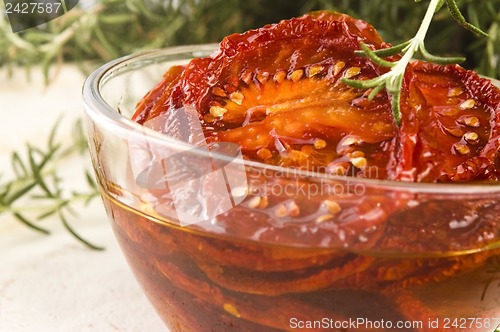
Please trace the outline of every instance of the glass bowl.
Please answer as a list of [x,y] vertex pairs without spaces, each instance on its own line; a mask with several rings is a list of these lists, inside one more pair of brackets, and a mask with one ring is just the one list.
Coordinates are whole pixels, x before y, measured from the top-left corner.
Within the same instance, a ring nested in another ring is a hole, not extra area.
[[209,147],[190,144],[183,133],[188,130],[190,138],[198,133],[188,105],[183,111],[183,124],[174,125],[167,135],[130,121],[136,104],[158,82],[169,67],[211,54],[217,45],[203,45],[170,48],[121,58],[102,66],[87,79],[83,91],[91,156],[104,203],[116,237],[131,268],[160,316],[172,331],[271,331],[328,329],[346,331],[493,331],[500,323],[500,300],[498,282],[500,275],[500,184],[422,184],[372,180],[363,178],[328,175],[266,165],[245,160],[236,146],[220,144]]

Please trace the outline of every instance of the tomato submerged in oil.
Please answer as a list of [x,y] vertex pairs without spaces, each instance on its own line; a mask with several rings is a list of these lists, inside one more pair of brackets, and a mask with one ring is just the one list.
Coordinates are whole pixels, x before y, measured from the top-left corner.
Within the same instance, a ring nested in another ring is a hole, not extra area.
[[[461,250],[461,244],[453,241],[448,245],[449,238],[462,239],[454,232],[470,233],[465,226],[442,235],[442,225],[425,223],[423,218],[436,213],[447,214],[446,206],[427,206],[390,217],[383,226],[364,238],[359,235],[359,251],[335,247],[296,247],[278,244],[302,235],[310,237],[310,241],[322,238],[316,234],[300,234],[300,227],[289,226],[283,229],[263,226],[264,220],[251,226],[250,210],[242,206],[219,218],[217,223],[227,226],[227,234],[211,234],[202,228],[186,229],[135,211],[111,199],[105,199],[108,211],[112,211],[114,218],[114,230],[130,265],[156,309],[172,331],[288,331],[296,324],[321,321],[326,318],[334,324],[355,321],[349,328],[331,330],[352,331],[373,331],[373,324],[386,323],[385,328],[376,328],[382,331],[441,331],[447,326],[446,320],[472,317],[484,324],[489,320],[491,326],[500,313],[498,306],[498,289],[486,282],[495,276],[492,272],[497,263],[498,249],[479,252]],[[241,241],[244,233],[261,232],[261,241]],[[445,328],[451,331],[491,331],[482,325],[477,327],[457,328]],[[404,253],[405,245],[435,253]],[[333,233],[331,221],[321,221],[325,228],[330,223],[330,234],[340,237],[340,233]],[[489,217],[498,215],[500,204],[497,203]],[[406,322],[408,328],[394,328],[399,322]],[[477,224],[488,225],[481,220],[476,220]],[[387,252],[381,251],[379,245],[384,246]],[[424,228],[415,221],[422,221]],[[319,231],[325,237],[325,229]],[[345,236],[354,236],[354,231]],[[316,328],[298,330],[320,330]]]

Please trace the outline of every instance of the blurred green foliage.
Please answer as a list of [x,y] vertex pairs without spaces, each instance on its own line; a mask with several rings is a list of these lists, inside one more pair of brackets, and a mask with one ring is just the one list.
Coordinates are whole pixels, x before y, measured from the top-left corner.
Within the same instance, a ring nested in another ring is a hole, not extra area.
[[[15,34],[11,32],[6,16],[0,16],[0,66],[27,65],[42,64],[46,73],[55,61],[75,61],[88,71],[97,65],[120,56],[142,50],[175,45],[217,42],[229,34],[259,27],[265,24],[300,15],[309,11],[324,9],[340,11],[365,20],[374,25],[386,41],[396,44],[414,37],[427,7],[428,1],[401,0],[199,0],[97,0],[94,5],[84,9],[81,4],[90,2],[82,0],[80,5],[63,16],[42,26]],[[444,56],[461,55],[468,57],[464,66],[491,77],[500,78],[500,0],[462,0],[458,3],[467,20],[489,33],[489,38],[478,37],[463,28],[453,20],[446,9],[442,9],[436,16],[427,37],[426,44],[431,53]]]

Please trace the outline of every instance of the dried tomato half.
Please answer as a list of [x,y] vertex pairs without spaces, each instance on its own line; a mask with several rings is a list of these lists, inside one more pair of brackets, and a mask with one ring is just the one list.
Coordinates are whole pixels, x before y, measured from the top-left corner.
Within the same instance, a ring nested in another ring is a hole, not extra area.
[[[395,125],[392,117],[390,96],[384,91],[369,101],[370,90],[355,89],[341,82],[342,78],[370,79],[385,73],[388,69],[377,66],[367,58],[354,55],[362,41],[373,49],[388,48],[371,25],[343,14],[321,11],[224,38],[218,50],[210,57],[192,60],[186,67],[174,67],[165,77],[162,83],[139,104],[134,120],[142,123],[188,104],[196,107],[208,141],[223,141],[237,143],[246,157],[270,164],[336,174],[346,174],[373,178],[425,182],[479,180],[497,180],[499,167],[500,109],[500,91],[488,81],[458,66],[440,66],[416,61],[410,65],[405,75],[401,105],[403,116],[401,128]],[[396,55],[390,61],[399,59]]]
[[398,141],[399,145],[395,147],[394,162],[397,170],[393,178],[421,182],[483,180],[499,180],[500,112],[500,91],[488,80],[480,77],[472,71],[468,71],[457,65],[443,66],[418,61],[411,63],[406,73],[402,104],[403,119]]

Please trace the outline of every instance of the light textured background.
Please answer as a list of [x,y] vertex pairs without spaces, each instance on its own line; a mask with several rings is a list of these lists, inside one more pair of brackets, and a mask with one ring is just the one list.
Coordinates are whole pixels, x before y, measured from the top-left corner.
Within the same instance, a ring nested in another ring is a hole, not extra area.
[[[50,229],[52,235],[46,236],[32,231],[6,214],[0,215],[0,332],[88,331],[159,332],[167,330],[142,292],[129,269],[117,245],[100,201],[96,199],[90,207],[80,211],[78,219],[71,219],[73,227],[83,236],[95,243],[107,247],[104,252],[91,251],[79,243],[64,229],[58,219],[48,219],[41,222],[40,226]],[[13,77],[7,78],[6,71],[0,71],[0,174],[4,174],[1,180],[10,178],[10,153],[15,150],[24,153],[25,142],[43,148],[51,128],[59,116],[63,113],[63,119],[58,130],[58,141],[64,141],[71,133],[73,120],[83,115],[81,88],[85,78],[78,69],[66,65],[48,87],[44,85],[40,70],[33,69],[31,80],[27,79],[24,70],[15,71]],[[71,179],[72,190],[84,184],[83,166],[89,166],[89,159],[85,158],[65,161],[61,169],[64,176]]]

